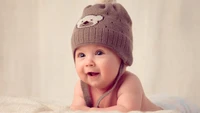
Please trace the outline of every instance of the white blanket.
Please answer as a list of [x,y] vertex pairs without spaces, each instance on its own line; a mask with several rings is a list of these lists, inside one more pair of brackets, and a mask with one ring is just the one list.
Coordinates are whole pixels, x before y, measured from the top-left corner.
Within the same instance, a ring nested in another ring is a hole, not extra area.
[[[53,101],[42,101],[34,98],[16,97],[8,97],[2,96],[4,97],[0,97],[0,113],[86,113],[83,111],[71,111],[69,108],[69,106],[60,104],[60,103]],[[154,113],[179,113],[176,111],[167,110],[164,110],[155,112]],[[152,113],[154,112],[144,112],[136,111],[132,111],[128,113]],[[119,113],[116,111],[110,111],[107,113]],[[102,112],[96,111],[93,112],[96,113],[100,113]]]

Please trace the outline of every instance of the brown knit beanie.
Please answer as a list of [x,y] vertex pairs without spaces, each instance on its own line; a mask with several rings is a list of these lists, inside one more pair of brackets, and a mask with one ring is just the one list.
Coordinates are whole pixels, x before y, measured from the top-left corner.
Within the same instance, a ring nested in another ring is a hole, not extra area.
[[133,60],[132,51],[133,47],[132,26],[132,22],[130,16],[122,5],[118,3],[107,3],[103,4],[100,4],[90,5],[84,8],[84,10],[81,18],[76,25],[74,29],[73,34],[71,39],[71,43],[73,54],[75,54],[76,49],[81,46],[89,44],[97,44],[108,48],[115,52],[119,57],[123,60],[124,64],[129,66],[132,64]]

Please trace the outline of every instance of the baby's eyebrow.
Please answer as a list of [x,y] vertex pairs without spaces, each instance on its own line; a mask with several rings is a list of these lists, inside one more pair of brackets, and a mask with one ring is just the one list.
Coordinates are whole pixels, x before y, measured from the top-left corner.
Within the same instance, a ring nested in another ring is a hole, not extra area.
[[105,49],[101,48],[97,48],[96,51],[100,51],[98,50],[102,51],[105,51]]
[[78,50],[76,50],[75,55],[79,54],[80,53],[84,53],[82,51]]
[[104,47],[99,46],[99,47],[96,48],[96,50],[107,51],[108,49]]
[[76,52],[78,51],[79,52],[83,51],[82,48],[78,48],[77,47]]

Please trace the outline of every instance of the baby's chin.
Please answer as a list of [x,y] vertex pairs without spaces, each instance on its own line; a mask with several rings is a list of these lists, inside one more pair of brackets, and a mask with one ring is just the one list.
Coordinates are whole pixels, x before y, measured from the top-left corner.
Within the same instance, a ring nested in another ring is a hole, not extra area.
[[101,83],[90,82],[89,84],[91,88],[92,87],[98,89],[104,89],[105,86]]
[[115,79],[112,81],[106,80],[102,80],[101,76],[99,79],[97,76],[97,80],[95,77],[91,79],[91,77],[88,78],[88,76],[85,80],[81,80],[83,81],[89,85],[90,87],[101,90],[108,90],[114,85],[114,81]]

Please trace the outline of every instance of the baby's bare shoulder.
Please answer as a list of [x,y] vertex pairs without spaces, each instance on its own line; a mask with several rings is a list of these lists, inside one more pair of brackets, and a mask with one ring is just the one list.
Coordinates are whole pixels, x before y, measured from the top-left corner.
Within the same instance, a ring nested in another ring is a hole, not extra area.
[[[131,73],[131,72],[127,71],[124,74],[122,77],[125,77],[123,78],[125,80],[123,81],[124,83],[129,83],[130,85],[138,84],[138,83],[141,84],[139,78],[134,73]],[[131,82],[132,84],[130,84]],[[129,83],[130,82],[130,83]]]
[[140,81],[138,77],[133,73],[126,71],[123,75],[121,79],[123,79],[119,82],[121,82],[121,86],[119,88],[118,93],[131,92],[143,92],[143,89]]
[[74,90],[74,95],[76,95],[82,97],[83,97],[83,93],[81,87],[81,81],[79,80],[77,80]]

